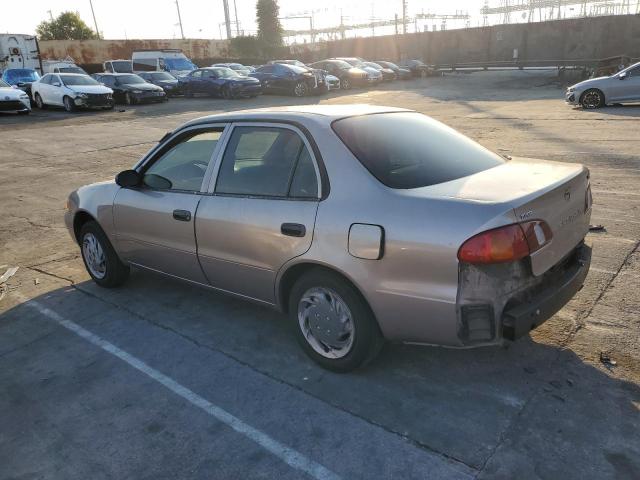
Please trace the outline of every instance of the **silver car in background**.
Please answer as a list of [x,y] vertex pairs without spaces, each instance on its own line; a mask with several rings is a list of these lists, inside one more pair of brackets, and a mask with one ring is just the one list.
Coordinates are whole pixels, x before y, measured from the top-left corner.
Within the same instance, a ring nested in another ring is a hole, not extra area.
[[566,92],[566,102],[573,105],[580,105],[584,108],[589,109],[597,108],[616,103],[640,102],[640,62],[628,67],[610,76],[594,78],[583,81],[569,87]]
[[590,248],[584,244],[591,213],[590,172],[581,165],[522,159],[504,159],[430,117],[408,110],[362,105],[324,105],[233,112],[196,119],[171,132],[130,170],[120,172],[114,180],[82,187],[70,194],[64,219],[93,280],[106,288],[122,285],[132,265],[278,308],[290,315],[292,327],[304,351],[323,367],[337,371],[352,370],[374,357],[385,340],[467,347],[498,344],[521,337],[555,313],[581,288],[590,266]]

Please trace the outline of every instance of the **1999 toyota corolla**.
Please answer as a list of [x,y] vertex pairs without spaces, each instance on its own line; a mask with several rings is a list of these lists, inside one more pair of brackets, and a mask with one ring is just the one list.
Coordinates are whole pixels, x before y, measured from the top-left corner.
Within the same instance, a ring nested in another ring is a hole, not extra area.
[[70,194],[65,219],[72,236],[79,244],[88,273],[102,287],[115,287],[126,281],[130,266],[148,269],[269,305],[289,313],[297,337],[306,353],[323,367],[338,371],[350,371],[374,357],[385,340],[463,347],[497,344],[523,336],[559,310],[582,286],[590,265],[590,248],[584,244],[591,212],[590,172],[581,165],[522,159],[506,160],[437,121],[416,112],[386,107],[344,105],[295,107],[227,113],[194,120],[168,134],[130,170],[119,173],[114,181],[85,186]]

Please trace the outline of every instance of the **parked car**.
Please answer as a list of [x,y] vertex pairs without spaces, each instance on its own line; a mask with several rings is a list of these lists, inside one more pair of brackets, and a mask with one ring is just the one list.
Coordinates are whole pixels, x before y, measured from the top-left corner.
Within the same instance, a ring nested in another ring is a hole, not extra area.
[[115,102],[130,105],[138,103],[167,101],[168,97],[162,88],[147,82],[138,75],[134,74],[118,73],[98,73],[91,76],[96,80],[113,90],[113,95]]
[[328,73],[326,73],[325,76],[325,81],[327,85],[327,90],[331,91],[332,90],[337,90],[341,88],[341,83],[339,78],[338,77]]
[[108,60],[103,63],[103,71],[106,73],[134,73],[133,69],[133,65],[131,60],[119,59],[121,60]]
[[191,121],[169,134],[133,167],[118,174],[113,182],[103,182],[76,189],[68,198],[65,222],[92,279],[103,288],[123,285],[133,265],[288,311],[295,334],[305,352],[323,367],[338,371],[350,371],[375,356],[384,339],[462,347],[496,345],[528,334],[563,306],[581,288],[590,266],[590,248],[584,244],[591,216],[589,171],[581,164],[503,158],[435,120],[410,110],[364,105],[323,105],[225,113]]
[[24,91],[12,86],[0,79],[0,112],[16,112],[19,114],[29,114],[31,111],[31,106],[29,96]]
[[63,106],[67,112],[72,112],[79,108],[91,108],[114,109],[113,90],[102,85],[88,75],[80,74],[63,74],[51,73],[45,75],[32,85],[34,100],[39,109],[43,109],[49,106]]
[[382,82],[383,80],[382,72],[375,68],[366,65],[363,60],[357,57],[341,57],[336,60],[341,60],[347,62],[353,67],[361,69],[367,73],[367,82],[369,86],[374,86]]
[[247,66],[237,63],[219,63],[211,66],[214,67],[224,67],[229,68],[235,71],[239,74],[243,76],[247,76],[255,70],[253,67]]
[[567,89],[566,96],[566,102],[575,105],[581,105],[583,108],[590,109],[602,107],[608,104],[634,102],[640,102],[640,62],[628,67],[610,76],[588,79],[571,86]]
[[309,69],[317,77],[317,83],[315,88],[310,93],[321,94],[333,89],[339,88],[339,78],[330,75],[324,70],[311,67],[298,60],[273,60],[268,62],[268,65],[280,64],[297,66],[298,67]]
[[259,80],[265,93],[287,94],[302,97],[314,93],[320,93],[328,91],[324,82],[324,74],[317,72],[310,68],[286,64],[273,64],[260,67],[250,75]]
[[255,78],[240,75],[235,71],[226,67],[210,67],[195,70],[180,79],[182,88],[186,96],[191,97],[195,94],[204,94],[213,95],[228,99],[241,98],[241,97],[252,98],[257,96],[262,93],[262,88],[259,80]]
[[406,68],[402,68],[395,64],[391,62],[385,61],[378,61],[374,62],[384,67],[393,70],[396,74],[397,78],[403,80],[409,79],[413,77],[412,71]]
[[178,78],[198,68],[180,49],[160,49],[158,50],[134,50],[132,53],[132,58],[133,70],[136,72],[149,71],[166,71]]
[[392,69],[384,67],[374,62],[365,61],[363,62],[365,66],[373,68],[380,72],[382,76],[383,81],[389,82],[397,79],[397,75]]
[[142,72],[137,74],[146,81],[162,88],[165,92],[167,96],[174,96],[182,93],[182,86],[178,79],[169,73],[167,72]]
[[369,77],[366,71],[352,66],[348,63],[341,60],[329,59],[309,64],[310,67],[327,71],[330,74],[340,79],[340,88],[346,90],[353,88],[351,87],[365,86],[370,84]]
[[2,80],[11,85],[17,87],[25,92],[32,99],[31,88],[32,83],[36,81],[41,77],[35,69],[25,68],[11,68],[5,70],[2,74]]
[[414,59],[408,59],[410,60],[405,60],[400,63],[400,66],[407,69],[411,71],[413,77],[424,78],[433,74],[433,71],[430,67],[420,60]]
[[43,60],[42,63],[43,73],[71,73],[88,75],[86,71],[74,63],[73,59],[70,58],[66,60]]

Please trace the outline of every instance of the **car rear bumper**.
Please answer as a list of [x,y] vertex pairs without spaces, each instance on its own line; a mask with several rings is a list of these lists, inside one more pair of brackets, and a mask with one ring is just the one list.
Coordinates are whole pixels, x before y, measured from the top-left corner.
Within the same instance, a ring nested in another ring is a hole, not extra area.
[[557,313],[582,287],[589,271],[591,260],[591,248],[583,244],[575,250],[566,262],[566,268],[550,283],[545,282],[544,287],[531,296],[529,300],[514,305],[504,310],[502,316],[502,337],[508,340],[515,340],[525,335]]

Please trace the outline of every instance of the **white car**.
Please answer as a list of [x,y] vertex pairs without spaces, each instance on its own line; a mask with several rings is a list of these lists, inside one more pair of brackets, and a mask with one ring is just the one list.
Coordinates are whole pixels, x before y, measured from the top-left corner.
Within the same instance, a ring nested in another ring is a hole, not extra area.
[[29,97],[23,90],[13,87],[7,83],[0,79],[0,112],[16,112],[20,114],[30,114],[31,108]]
[[78,108],[93,108],[114,109],[113,90],[101,84],[87,75],[79,74],[58,74],[52,73],[45,75],[32,85],[32,95],[38,108],[45,108],[49,106],[62,106],[70,113]]
[[634,102],[640,102],[640,62],[627,67],[614,75],[589,79],[578,83],[568,88],[566,94],[566,102],[573,105],[581,105],[583,108],[590,109],[602,107],[608,104]]

